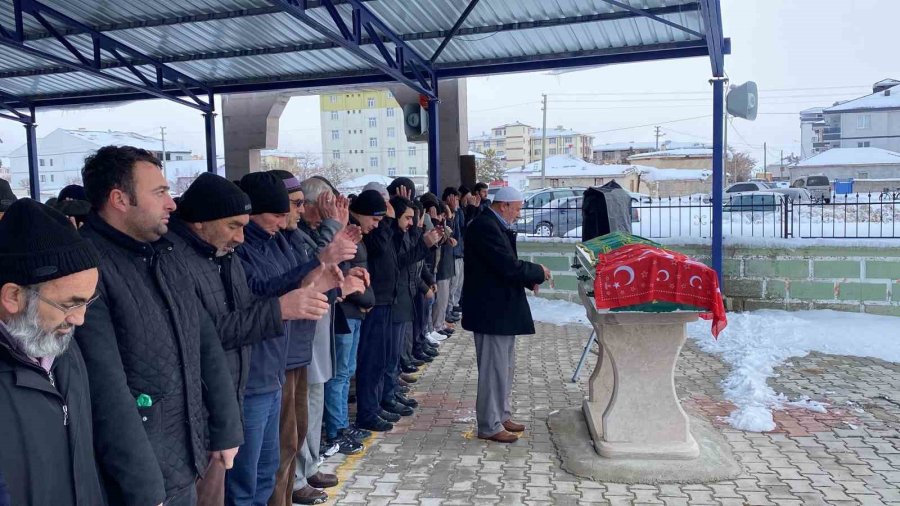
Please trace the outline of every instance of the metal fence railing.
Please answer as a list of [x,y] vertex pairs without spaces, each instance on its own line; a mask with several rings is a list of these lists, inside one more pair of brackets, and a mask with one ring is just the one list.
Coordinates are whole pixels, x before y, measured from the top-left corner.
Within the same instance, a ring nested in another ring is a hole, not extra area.
[[[861,238],[900,239],[900,194],[891,192],[866,194],[832,195],[830,201],[800,197],[771,192],[726,194],[723,206],[723,234],[727,236],[782,238]],[[712,203],[708,194],[698,194],[689,196],[633,199],[631,216],[632,233],[649,238],[687,237],[708,238],[712,235]],[[564,237],[581,238],[582,214],[582,197],[554,201],[540,208],[523,208],[516,226],[519,235],[525,238],[546,237]]]

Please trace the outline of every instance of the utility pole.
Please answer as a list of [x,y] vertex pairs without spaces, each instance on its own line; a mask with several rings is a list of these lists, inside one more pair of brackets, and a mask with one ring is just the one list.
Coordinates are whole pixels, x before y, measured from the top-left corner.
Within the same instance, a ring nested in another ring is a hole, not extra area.
[[659,148],[659,143],[660,137],[665,136],[665,133],[661,133],[661,126],[655,126],[656,149],[658,152]]
[[782,178],[784,175],[784,163],[783,148],[780,153],[780,171]]
[[543,111],[541,154],[541,187],[546,188],[545,179],[546,146],[547,113],[547,95],[542,93],[542,113]]
[[768,176],[767,169],[767,150],[766,148],[767,144],[765,140],[764,142],[764,157],[763,172],[767,174]]
[[162,156],[160,161],[162,165],[164,173],[167,178],[167,174],[165,171],[165,160],[166,156],[165,139],[165,131],[166,127],[161,126],[160,128],[162,145]]

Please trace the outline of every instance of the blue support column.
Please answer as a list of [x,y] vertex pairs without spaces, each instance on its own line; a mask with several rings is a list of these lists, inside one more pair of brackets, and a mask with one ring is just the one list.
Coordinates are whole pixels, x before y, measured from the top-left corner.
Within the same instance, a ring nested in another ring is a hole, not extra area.
[[217,169],[216,152],[215,119],[216,115],[214,111],[214,96],[210,92],[209,97],[210,111],[204,113],[206,151],[207,165],[207,171],[215,174]]
[[723,266],[723,191],[724,169],[724,92],[725,78],[719,77],[712,80],[713,90],[713,160],[712,203],[713,207],[712,254],[712,267],[718,273],[720,289],[724,290]]
[[[440,195],[439,190],[440,164],[440,154],[439,115],[439,101],[436,99],[429,99],[428,104],[428,181],[429,190],[436,195]],[[436,95],[438,94],[437,79],[433,79],[433,88]]]
[[29,181],[30,183],[30,192],[31,198],[40,202],[40,186],[37,143],[35,115],[35,108],[29,108],[31,120],[23,125],[26,131],[26,141]]

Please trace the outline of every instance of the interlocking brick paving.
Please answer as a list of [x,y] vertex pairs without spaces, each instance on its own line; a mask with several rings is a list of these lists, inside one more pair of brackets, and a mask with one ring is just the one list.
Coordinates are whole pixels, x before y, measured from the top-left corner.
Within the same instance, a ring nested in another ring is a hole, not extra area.
[[545,422],[551,411],[581,405],[594,355],[575,384],[568,382],[590,330],[576,325],[561,327],[537,323],[537,335],[520,337],[517,344],[517,372],[513,395],[514,419],[529,426],[520,441],[508,446],[479,440],[473,436],[477,375],[472,334],[460,332],[441,346],[441,355],[421,373],[411,395],[421,403],[414,416],[403,419],[391,432],[371,437],[364,454],[351,457],[336,456],[326,462],[325,470],[336,470],[343,482],[330,492],[330,504],[507,505],[536,504],[708,504],[733,505],[900,504],[900,365],[873,359],[812,354],[779,367],[769,385],[792,399],[804,396],[828,404],[825,414],[790,406],[773,414],[778,428],[771,433],[752,433],[732,429],[723,420],[734,407],[723,398],[720,384],[729,367],[688,341],[677,366],[676,389],[686,409],[711,420],[724,434],[745,471],[736,479],[719,483],[651,486],[595,482],[570,475],[561,469]]

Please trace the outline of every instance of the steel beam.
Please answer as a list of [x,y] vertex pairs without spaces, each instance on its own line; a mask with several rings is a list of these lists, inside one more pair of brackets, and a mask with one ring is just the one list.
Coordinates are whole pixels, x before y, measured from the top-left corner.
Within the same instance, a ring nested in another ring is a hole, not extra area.
[[[156,97],[173,101],[203,111],[209,110],[210,105],[197,98],[196,93],[210,93],[208,87],[196,80],[135,49],[92,29],[72,18],[35,0],[16,0],[13,4],[16,27],[12,32],[6,29],[0,30],[0,45],[50,61],[74,71],[87,73],[128,88],[134,89]],[[24,30],[22,20],[26,14],[50,32],[68,54],[68,58],[27,45],[24,41]],[[61,32],[57,25],[75,27],[92,36],[92,50],[90,54],[81,53]],[[140,83],[102,71],[100,56],[102,52],[112,55],[121,65],[128,68]],[[152,78],[136,68],[137,65],[151,65],[154,71]],[[178,89],[180,94],[172,94],[171,89]],[[188,96],[190,100],[178,98],[183,95]],[[165,82],[169,83],[168,89],[163,87]]]
[[709,49],[712,71],[714,77],[724,77],[724,55],[731,51],[726,51],[726,47],[730,44],[723,37],[720,0],[700,0],[700,8],[706,31],[706,35],[705,39]]
[[17,109],[22,108],[31,108],[34,104],[17,96],[4,92],[0,89],[0,109],[5,110],[5,113],[0,113],[0,118],[16,121],[25,124],[32,123],[34,120],[33,115],[24,114]]
[[430,60],[433,65],[436,62],[440,55],[452,39],[457,33],[474,8],[478,5],[479,0],[471,0],[447,35],[435,51]]
[[37,140],[36,129],[37,125],[35,121],[35,110],[32,106],[29,110],[31,121],[23,124],[26,131],[26,146],[31,198],[40,202],[40,184],[38,158]]
[[[269,0],[284,11],[312,28],[334,43],[348,51],[353,55],[401,83],[405,84],[417,92],[430,98],[436,98],[436,94],[431,88],[431,83],[434,72],[430,62],[420,56],[385,24],[358,0],[346,0],[352,8],[352,21],[349,27],[331,0],[320,0],[329,13],[333,26],[328,26],[309,14],[303,0]],[[362,48],[363,29],[380,49],[380,59]],[[385,48],[385,39],[395,45],[395,55],[390,55]]]
[[712,267],[718,273],[720,289],[724,292],[723,259],[723,199],[724,193],[723,189],[724,173],[724,92],[725,78],[713,78],[711,82],[713,86],[713,161],[712,187]]
[[207,171],[215,174],[217,170],[216,147],[215,122],[216,113],[214,111],[214,96],[211,92],[207,100],[212,107],[210,111],[204,113],[205,137],[206,146],[205,144],[207,163]]
[[666,25],[689,34],[695,37],[702,39],[705,38],[703,34],[661,17],[644,9],[639,9],[622,2],[615,0],[600,0],[606,3],[620,8],[641,16]]
[[[429,99],[428,104],[428,184],[429,190],[435,195],[440,195],[439,191],[440,163],[439,100],[435,99]],[[433,88],[437,93],[438,87],[438,83],[436,78],[433,83]]]

